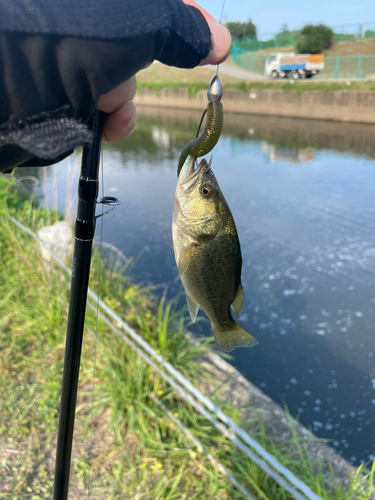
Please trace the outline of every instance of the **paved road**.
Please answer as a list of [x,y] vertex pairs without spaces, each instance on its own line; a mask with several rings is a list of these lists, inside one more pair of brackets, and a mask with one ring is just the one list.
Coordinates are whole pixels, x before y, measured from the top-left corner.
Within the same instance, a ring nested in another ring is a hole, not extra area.
[[[219,73],[236,78],[244,80],[270,80],[270,78],[260,74],[249,71],[234,65],[234,64],[229,62],[225,62],[220,65]],[[316,78],[312,81],[329,82],[333,81],[337,82],[350,81],[374,81],[375,79],[370,77],[364,78],[335,78],[337,79],[329,78]],[[204,67],[216,72],[217,66],[209,65]],[[281,81],[284,79],[278,79]]]
[[[246,70],[229,63],[225,62],[220,65],[219,73],[236,78],[246,80],[264,80],[268,78],[262,75],[252,72]],[[216,72],[217,66],[212,65],[208,65],[204,67],[212,70]]]

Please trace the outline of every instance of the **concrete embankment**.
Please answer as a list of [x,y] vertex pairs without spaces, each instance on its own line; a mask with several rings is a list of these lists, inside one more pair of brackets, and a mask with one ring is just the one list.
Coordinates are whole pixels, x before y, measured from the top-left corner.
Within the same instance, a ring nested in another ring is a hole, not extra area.
[[[336,486],[346,489],[349,485],[351,477],[355,475],[356,469],[340,456],[322,440],[318,440],[314,434],[284,412],[284,410],[250,382],[243,377],[237,370],[215,354],[211,354],[202,359],[203,366],[213,375],[211,379],[203,381],[200,389],[209,397],[215,396],[218,403],[225,404],[229,401],[242,414],[242,426],[254,437],[260,437],[260,427],[263,427],[268,440],[278,445],[288,442],[296,459],[302,463],[302,458],[299,453],[302,448],[316,475],[325,476],[325,485],[328,490],[334,491]],[[367,500],[375,500],[375,493],[371,493]],[[300,449],[296,445],[298,440]],[[294,439],[292,429],[294,429]]]
[[[364,90],[347,90],[320,92],[316,91],[286,91],[279,89],[258,89],[244,91],[242,90],[225,89],[223,99],[225,111],[234,113],[262,115],[347,122],[375,124],[375,92]],[[187,88],[173,89],[166,88],[159,91],[144,89],[137,94],[135,102],[142,105],[169,108],[202,110],[205,106],[207,101],[206,92],[202,90],[193,97],[189,97],[189,92]]]
[[[310,120],[285,117],[278,117],[250,114],[240,114],[228,112],[224,101],[224,120],[223,131],[225,135],[245,138],[257,141],[266,141],[270,144],[280,144],[295,148],[331,149],[337,151],[342,151],[375,157],[375,124],[369,124],[315,120]],[[138,118],[163,127],[169,131],[186,131],[185,138],[187,142],[193,138],[205,104],[202,101],[200,109],[176,109],[172,108],[164,109],[153,106],[143,106],[138,104],[137,108]]]

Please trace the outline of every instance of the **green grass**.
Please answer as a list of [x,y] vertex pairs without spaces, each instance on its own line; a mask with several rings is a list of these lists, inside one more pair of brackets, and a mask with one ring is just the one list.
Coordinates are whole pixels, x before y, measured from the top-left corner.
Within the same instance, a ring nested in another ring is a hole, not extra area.
[[[147,69],[138,73],[137,78],[138,93],[148,89],[158,92],[164,89],[168,89],[177,92],[182,88],[187,88],[190,98],[194,97],[201,90],[206,91],[210,80],[215,73],[203,67],[199,67],[192,70],[185,70],[169,67],[162,64],[153,64]],[[375,91],[375,81],[351,81],[351,85],[347,85],[346,81],[338,81],[324,82],[313,79],[294,81],[291,84],[289,80],[280,79],[276,80],[269,79],[261,80],[240,79],[229,77],[223,74],[219,74],[224,88],[248,91],[254,89],[280,89],[284,91],[296,91],[300,93],[308,91],[319,92],[329,92],[343,90],[364,90]],[[351,71],[357,68],[357,62],[352,59],[343,59],[340,63],[343,70],[346,68]],[[265,56],[261,54],[255,60],[255,70],[263,74]],[[369,63],[370,59],[363,59],[364,69]],[[227,63],[228,64],[237,67],[231,61]],[[246,54],[238,57],[251,57]],[[328,62],[327,70],[331,71]],[[375,41],[372,41],[375,49]],[[250,69],[250,62],[248,65]]]
[[[325,57],[341,56],[354,55],[375,55],[375,39],[371,38],[359,40],[335,41],[330,49],[322,51]],[[286,46],[284,47],[279,47],[260,50],[259,53],[268,54],[274,52],[296,52],[295,46]]]
[[[193,69],[185,69],[168,66],[161,63],[156,63],[145,69],[137,73],[137,79],[138,83],[149,82],[155,82],[156,83],[166,81],[180,83],[205,82],[207,88],[208,83],[213,77],[215,73],[211,70],[203,66],[199,66]],[[238,78],[231,77],[223,74],[220,77],[223,84],[230,83],[234,83],[238,81]]]
[[137,86],[137,91],[141,93],[144,89],[155,90],[158,94],[161,90],[166,89],[174,91],[176,94],[181,88],[185,88],[188,90],[189,98],[195,97],[197,93],[201,90],[207,91],[209,81],[207,82],[171,82],[167,81],[155,82],[146,82],[138,81]]
[[[371,91],[375,91],[375,82],[367,81],[352,81],[350,85],[343,81],[332,82],[306,81],[297,81],[292,83],[288,80],[261,80],[257,81],[244,81],[223,85],[224,90],[229,89],[245,91],[268,89],[278,89],[287,92],[295,92],[299,93],[308,92],[331,92],[343,90],[348,91],[356,90]],[[166,81],[162,82],[138,82],[138,89],[141,93],[145,88],[159,92],[163,89],[168,89],[176,92],[181,88],[187,88],[190,98],[194,97],[200,90],[207,91],[207,82],[173,82]]]
[[[244,498],[211,464],[200,450],[193,449],[182,433],[166,416],[153,399],[153,393],[199,438],[204,446],[229,469],[235,477],[259,498],[266,500],[289,500],[290,496],[199,415],[167,385],[161,377],[140,358],[103,323],[99,321],[95,379],[95,400],[91,417],[95,341],[90,332],[95,331],[96,319],[94,314],[88,309],[83,346],[72,467],[70,498],[84,498],[89,484],[91,497],[107,499],[239,499]],[[0,177],[0,479],[0,499],[35,500],[51,498],[53,478],[56,435],[68,300],[68,288],[60,270],[43,266],[36,242],[18,229],[6,218],[10,212],[34,230],[44,224],[58,220],[58,214],[37,207],[16,192],[13,182]],[[133,285],[128,275],[131,267],[106,254],[102,270],[100,295],[107,304],[118,313],[167,359],[195,383],[209,376],[200,365],[199,358],[207,349],[207,344],[192,347],[185,335],[186,325],[183,313],[176,308],[176,301],[169,302],[164,297],[158,302],[149,290]],[[319,473],[306,452],[305,441],[293,435],[291,441],[275,444],[267,438],[264,426],[260,423],[255,435],[263,445],[326,500],[368,499],[372,486],[374,467],[370,474],[360,469],[357,478],[352,478],[347,491],[338,488],[329,490],[325,486],[325,475]],[[99,255],[94,252],[90,287],[97,290]],[[229,404],[222,409],[239,424],[243,415]]]
[[237,84],[230,84],[225,87],[239,90],[264,89],[279,89],[288,92],[292,91],[300,93],[307,92],[331,92],[343,90],[366,90],[375,91],[375,82],[368,82],[352,81],[350,85],[345,82],[323,82],[308,80],[292,82],[280,80],[276,81],[266,81],[241,82]]

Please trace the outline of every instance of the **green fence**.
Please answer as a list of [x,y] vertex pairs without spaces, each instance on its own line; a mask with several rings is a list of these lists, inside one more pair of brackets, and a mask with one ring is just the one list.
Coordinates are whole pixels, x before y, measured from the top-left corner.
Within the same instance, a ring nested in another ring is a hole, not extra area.
[[361,56],[348,56],[326,57],[324,60],[324,70],[319,75],[320,78],[332,78],[339,79],[337,78],[347,79],[366,78],[371,77],[375,78],[375,55],[363,55]]
[[[301,35],[301,30],[295,30],[291,31],[287,30],[286,31],[260,34],[259,35],[236,40],[233,44],[246,51],[257,51],[266,49],[293,46],[297,43]],[[352,24],[333,27],[335,41],[358,40],[369,38],[375,38],[375,22],[368,22],[370,23]]]
[[[375,77],[375,55],[361,55],[359,56],[347,56],[325,57],[324,62],[324,70],[316,78],[350,79]],[[265,54],[249,51],[234,45],[232,48],[232,58],[234,63],[249,71],[264,75],[265,73],[265,62],[268,56]]]
[[265,62],[268,56],[264,54],[254,52],[250,52],[242,49],[236,46],[232,46],[232,51],[231,53],[233,62],[243,68],[256,73],[261,74],[265,74]]

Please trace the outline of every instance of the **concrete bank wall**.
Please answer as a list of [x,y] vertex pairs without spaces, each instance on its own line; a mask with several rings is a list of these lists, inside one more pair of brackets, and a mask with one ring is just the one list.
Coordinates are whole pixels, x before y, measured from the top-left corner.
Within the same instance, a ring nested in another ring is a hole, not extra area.
[[[315,149],[331,149],[337,151],[346,151],[362,155],[366,154],[375,158],[375,124],[369,124],[315,120],[308,120],[297,118],[279,117],[251,114],[241,114],[228,112],[224,102],[225,110],[223,132],[226,135],[245,138],[249,140],[266,141],[271,144],[280,144],[296,148],[311,147]],[[158,107],[137,105],[138,118],[143,119],[158,126],[164,126],[168,130],[186,131],[186,143],[193,138],[205,104],[202,101],[200,109],[177,109],[171,108],[165,109]]]
[[[226,112],[299,118],[375,124],[375,91],[363,91],[347,90],[331,92],[304,92],[300,94],[295,91],[288,92],[277,89],[256,89],[248,91],[230,90],[224,90],[223,103]],[[195,97],[190,98],[186,87],[178,90],[166,89],[159,91],[144,89],[137,94],[135,102],[143,105],[167,108],[192,109],[201,110],[205,107],[207,100],[206,91],[199,91]]]
[[[247,430],[252,437],[259,440],[261,436],[260,425],[263,425],[267,439],[281,447],[285,442],[289,443],[289,452],[294,452],[296,461],[303,462],[292,436],[292,426],[300,444],[318,476],[326,475],[325,484],[326,488],[334,492],[336,485],[344,489],[349,486],[350,480],[356,472],[356,468],[351,465],[331,448],[293,418],[287,416],[283,409],[281,408],[260,390],[247,380],[233,367],[217,355],[212,353],[205,357],[200,361],[213,377],[208,380],[203,380],[200,389],[207,396],[220,405],[230,402],[240,412],[242,423],[242,427]],[[369,495],[369,500],[375,500],[375,492]]]

